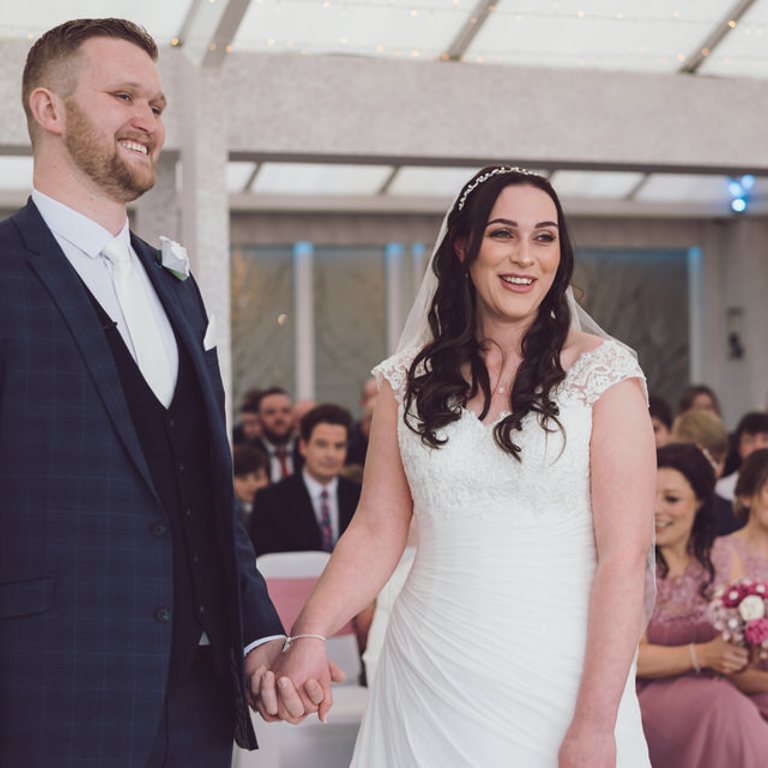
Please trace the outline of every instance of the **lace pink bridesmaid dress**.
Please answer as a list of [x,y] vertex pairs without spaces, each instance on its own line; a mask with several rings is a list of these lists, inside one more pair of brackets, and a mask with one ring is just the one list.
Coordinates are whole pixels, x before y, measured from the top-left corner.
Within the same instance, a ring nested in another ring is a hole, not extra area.
[[[644,727],[652,764],[656,768],[764,768],[768,762],[768,724],[762,717],[756,704],[728,681],[709,670],[663,678],[638,678],[637,687]],[[648,627],[648,642],[657,645],[674,646],[708,642],[716,637],[716,631],[708,622],[706,614],[708,601],[698,592],[706,577],[704,569],[692,558],[685,573],[678,577],[657,578],[657,597],[656,606]]]

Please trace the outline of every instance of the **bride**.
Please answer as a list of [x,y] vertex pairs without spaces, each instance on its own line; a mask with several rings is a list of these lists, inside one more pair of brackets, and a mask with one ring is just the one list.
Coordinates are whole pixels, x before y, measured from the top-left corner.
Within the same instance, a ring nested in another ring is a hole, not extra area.
[[644,579],[651,539],[655,476],[654,443],[642,373],[632,352],[591,325],[596,334],[579,330],[581,313],[569,288],[574,258],[561,205],[547,179],[522,169],[492,165],[469,180],[448,213],[431,264],[396,354],[374,370],[380,382],[360,505],[316,589],[298,619],[278,664],[254,682],[262,715],[291,719],[287,691],[301,691],[303,708],[324,718],[331,704],[330,671],[323,641],[374,599],[394,569],[406,543],[412,515],[418,529],[419,546],[412,569],[394,607],[369,704],[354,752],[353,768],[505,767],[536,768],[649,768],[634,686],[634,654],[643,627]]

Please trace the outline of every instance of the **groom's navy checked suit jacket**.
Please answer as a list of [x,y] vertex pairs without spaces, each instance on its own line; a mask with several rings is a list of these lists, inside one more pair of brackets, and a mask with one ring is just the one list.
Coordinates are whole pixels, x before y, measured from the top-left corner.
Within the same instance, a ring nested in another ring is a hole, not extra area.
[[[0,766],[144,768],[160,720],[168,671],[172,626],[158,609],[173,604],[171,537],[157,535],[156,522],[164,515],[132,422],[114,360],[102,325],[82,283],[32,202],[0,225]],[[228,590],[226,611],[234,666],[241,669],[244,643],[283,631],[256,568],[250,541],[234,511],[230,457],[224,420],[224,395],[215,351],[202,348],[207,319],[195,280],[180,281],[157,264],[157,252],[135,237],[131,240],[189,357],[202,393],[209,436],[216,536]],[[239,702],[238,741],[253,743],[241,672],[232,692]]]

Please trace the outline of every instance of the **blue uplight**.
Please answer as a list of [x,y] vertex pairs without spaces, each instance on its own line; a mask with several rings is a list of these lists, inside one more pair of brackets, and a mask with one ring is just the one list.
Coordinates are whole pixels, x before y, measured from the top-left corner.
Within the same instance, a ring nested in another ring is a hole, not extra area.
[[745,190],[750,190],[754,187],[755,181],[755,177],[750,174],[741,177],[740,183],[742,188]]
[[744,187],[738,181],[732,180],[728,183],[728,188],[730,195],[735,198],[743,196],[744,191]]
[[745,212],[747,208],[747,204],[745,199],[741,197],[737,197],[731,201],[731,207],[733,211],[737,213],[741,213]]

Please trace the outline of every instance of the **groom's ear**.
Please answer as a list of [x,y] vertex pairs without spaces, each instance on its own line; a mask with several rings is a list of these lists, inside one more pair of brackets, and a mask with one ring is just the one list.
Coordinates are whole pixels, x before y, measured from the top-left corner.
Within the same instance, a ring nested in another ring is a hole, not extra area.
[[454,242],[454,250],[457,257],[462,266],[465,262],[465,242],[464,238],[457,238]]

